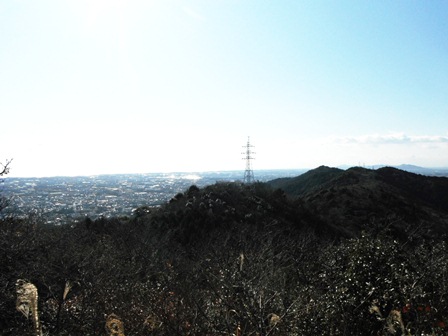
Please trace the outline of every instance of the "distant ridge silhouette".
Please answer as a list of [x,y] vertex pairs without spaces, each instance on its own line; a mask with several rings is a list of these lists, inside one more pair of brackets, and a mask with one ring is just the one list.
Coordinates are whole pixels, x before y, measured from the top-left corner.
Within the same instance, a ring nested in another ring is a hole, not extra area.
[[353,167],[346,170],[322,166],[296,177],[276,179],[267,183],[272,187],[282,189],[287,195],[302,199],[312,209],[314,213],[330,225],[344,228],[351,232],[360,230],[365,225],[372,222],[388,220],[396,222],[397,226],[407,230],[416,225],[424,228],[426,234],[433,234],[446,233],[448,229],[448,178],[421,175],[390,167],[385,167],[374,170],[360,167]]

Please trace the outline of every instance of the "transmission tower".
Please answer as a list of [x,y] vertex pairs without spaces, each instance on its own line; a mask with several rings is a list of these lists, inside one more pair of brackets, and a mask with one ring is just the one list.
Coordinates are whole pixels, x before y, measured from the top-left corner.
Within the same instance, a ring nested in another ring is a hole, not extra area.
[[255,182],[254,174],[252,169],[251,166],[251,160],[253,160],[252,154],[256,154],[250,150],[254,147],[250,143],[250,139],[248,136],[247,144],[242,147],[246,150],[242,153],[244,155],[243,159],[246,160],[246,167],[243,180],[243,183],[248,184]]

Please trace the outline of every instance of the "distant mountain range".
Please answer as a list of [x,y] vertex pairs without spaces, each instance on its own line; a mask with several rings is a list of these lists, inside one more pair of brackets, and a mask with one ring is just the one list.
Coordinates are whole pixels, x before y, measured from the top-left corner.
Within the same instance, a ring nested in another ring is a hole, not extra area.
[[[430,235],[448,232],[448,178],[415,174],[401,169],[390,167],[385,167],[377,169],[368,169],[360,167],[353,167],[346,170],[322,166],[293,178],[282,178],[273,180],[267,183],[272,187],[279,188],[289,195],[303,200],[322,221],[340,230],[350,233],[361,230],[367,225],[375,225],[379,222],[389,221],[392,228],[408,231],[413,230],[419,230],[424,234]],[[407,165],[401,167],[410,169],[423,168]]]

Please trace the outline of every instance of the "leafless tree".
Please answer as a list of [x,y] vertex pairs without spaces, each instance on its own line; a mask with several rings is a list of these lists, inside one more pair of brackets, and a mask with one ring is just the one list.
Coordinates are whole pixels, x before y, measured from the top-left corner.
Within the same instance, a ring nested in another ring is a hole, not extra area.
[[9,173],[10,168],[9,166],[12,161],[12,159],[10,160],[6,160],[6,164],[0,163],[0,176],[1,176],[5,175]]
[[[0,177],[9,173],[10,167],[9,167],[12,160],[6,160],[6,164],[0,163]],[[0,211],[2,211],[7,205],[8,204],[7,199],[0,195]],[[4,181],[0,179],[0,183]]]

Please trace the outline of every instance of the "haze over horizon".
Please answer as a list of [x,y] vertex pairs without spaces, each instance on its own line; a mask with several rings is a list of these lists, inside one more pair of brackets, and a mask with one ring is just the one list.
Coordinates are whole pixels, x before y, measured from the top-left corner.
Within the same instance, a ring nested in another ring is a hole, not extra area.
[[281,1],[249,0],[245,1],[115,0],[44,0],[37,2],[7,0],[0,3],[0,123],[0,163],[13,158],[9,177],[72,176],[121,173],[186,172],[244,170],[243,149],[249,135],[255,151],[254,169],[293,169],[362,164],[366,166],[411,164],[424,167],[448,167],[448,1]]

